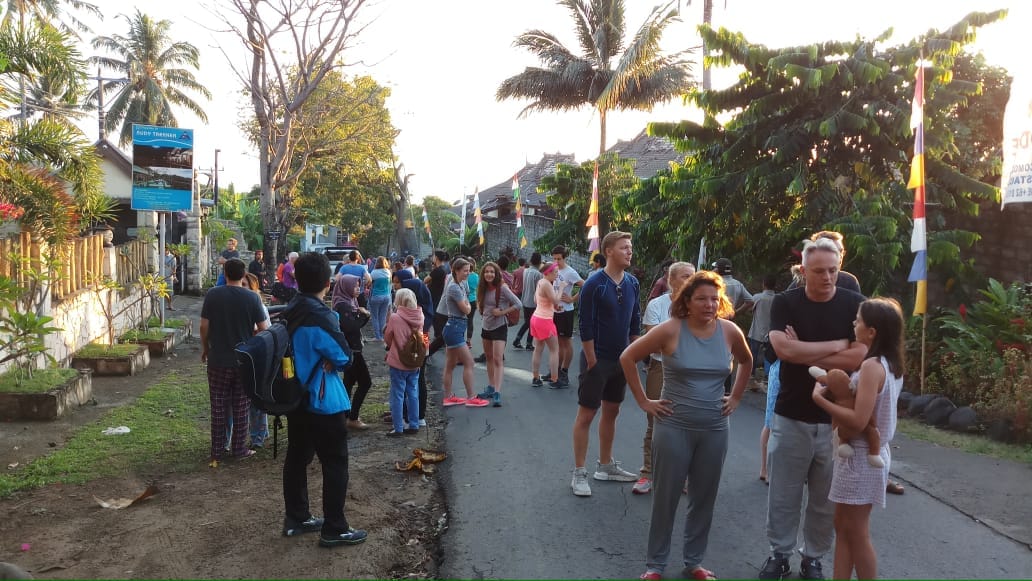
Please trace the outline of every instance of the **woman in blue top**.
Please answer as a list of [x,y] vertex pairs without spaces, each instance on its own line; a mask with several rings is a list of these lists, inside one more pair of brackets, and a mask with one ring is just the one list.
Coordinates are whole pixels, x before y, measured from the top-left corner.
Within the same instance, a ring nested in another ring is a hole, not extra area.
[[[651,328],[643,337],[629,345],[621,355],[620,362],[632,394],[643,411],[656,417],[653,439],[653,501],[645,572],[640,579],[660,579],[668,561],[674,518],[686,478],[689,483],[683,553],[684,564],[690,578],[698,580],[715,579],[714,573],[700,566],[704,557],[723,465],[728,446],[728,417],[737,408],[749,377],[748,373],[738,373],[730,396],[724,396],[724,380],[731,372],[732,358],[743,369],[751,369],[752,357],[743,333],[737,325],[723,319],[734,313],[726,294],[723,277],[711,271],[699,271],[673,295],[669,320]],[[636,364],[655,351],[663,354],[664,382],[660,400],[650,400],[645,394]]]
[[370,272],[372,280],[369,307],[375,340],[382,342],[384,337],[384,332],[391,301],[391,280],[392,274],[389,268],[389,263],[385,257],[379,256],[374,263],[375,268]]
[[473,328],[474,316],[477,310],[477,288],[479,284],[480,277],[476,270],[477,267],[476,262],[473,258],[467,256],[466,260],[470,263],[470,271],[467,279],[469,291],[468,292],[468,299],[470,303],[471,309],[467,316],[467,322],[466,335],[467,345],[471,347],[471,340],[473,333]]

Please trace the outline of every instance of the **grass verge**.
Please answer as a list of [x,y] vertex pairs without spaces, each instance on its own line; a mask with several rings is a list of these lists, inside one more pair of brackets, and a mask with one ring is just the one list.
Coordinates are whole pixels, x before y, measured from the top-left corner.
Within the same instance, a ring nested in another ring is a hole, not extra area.
[[[148,389],[132,404],[114,409],[95,422],[81,427],[64,447],[49,455],[38,458],[19,470],[0,474],[0,498],[5,498],[17,491],[58,483],[79,484],[99,478],[132,473],[159,466],[163,472],[198,469],[205,465],[200,460],[207,457],[210,441],[208,432],[209,404],[207,382],[204,368],[198,364],[169,374]],[[101,433],[105,428],[125,425],[132,429],[129,434],[108,436]]]
[[151,328],[145,331],[142,331],[138,329],[134,329],[127,332],[120,337],[120,341],[125,342],[156,341],[161,341],[166,339],[167,333],[158,329]]
[[127,343],[125,344],[105,345],[93,343],[85,346],[75,353],[75,357],[82,358],[118,358],[125,357],[136,352],[140,349],[140,345]]
[[[166,328],[181,328],[186,326],[188,322],[186,319],[180,318],[166,318],[164,326]],[[153,316],[148,319],[147,324],[148,328],[158,328],[162,327],[161,322],[159,317]]]
[[1024,445],[1006,444],[992,440],[985,436],[972,434],[965,434],[939,429],[910,418],[898,418],[897,430],[910,438],[930,442],[941,446],[954,448],[970,453],[986,455],[992,457],[1032,465],[1032,445]]
[[360,419],[368,424],[375,425],[380,425],[382,422],[382,414],[389,411],[388,397],[390,384],[389,382],[379,382],[372,385],[362,405],[360,412]]
[[68,382],[79,375],[78,370],[66,368],[49,368],[51,369],[35,370],[31,378],[20,377],[18,369],[11,369],[0,376],[0,393],[45,393]]

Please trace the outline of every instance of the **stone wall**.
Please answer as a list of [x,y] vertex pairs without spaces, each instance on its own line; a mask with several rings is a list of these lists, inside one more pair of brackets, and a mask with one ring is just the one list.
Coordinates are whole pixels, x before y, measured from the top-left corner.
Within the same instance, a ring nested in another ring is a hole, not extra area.
[[964,252],[965,257],[974,257],[976,269],[983,274],[1007,284],[1017,281],[1032,282],[1032,233],[1032,203],[1010,204],[1002,211],[998,204],[981,204],[980,215],[975,217],[964,216],[956,219],[956,227],[977,232],[982,236],[981,240],[974,245],[973,249]]

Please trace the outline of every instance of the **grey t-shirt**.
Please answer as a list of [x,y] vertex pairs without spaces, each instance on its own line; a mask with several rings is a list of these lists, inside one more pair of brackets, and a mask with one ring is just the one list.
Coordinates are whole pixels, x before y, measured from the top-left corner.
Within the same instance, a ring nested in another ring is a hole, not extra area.
[[544,277],[538,268],[531,267],[527,267],[523,275],[523,290],[521,299],[524,308],[534,308],[536,305],[535,295],[538,282]]
[[451,318],[465,318],[468,316],[458,308],[458,305],[467,300],[468,294],[468,288],[465,282],[461,283],[457,283],[453,280],[449,279],[443,296],[438,307],[437,312],[445,315]]
[[520,298],[513,293],[508,286],[503,284],[498,290],[490,288],[485,289],[482,307],[482,329],[486,331],[491,331],[508,324],[507,323],[506,315],[498,316],[493,315],[492,312],[495,308],[508,309],[514,306],[520,307],[522,303]]
[[254,333],[255,326],[268,318],[259,295],[249,289],[236,286],[218,286],[209,290],[205,296],[201,312],[201,318],[208,319],[208,366],[213,367],[235,367],[237,363],[234,349],[236,345],[250,338]]

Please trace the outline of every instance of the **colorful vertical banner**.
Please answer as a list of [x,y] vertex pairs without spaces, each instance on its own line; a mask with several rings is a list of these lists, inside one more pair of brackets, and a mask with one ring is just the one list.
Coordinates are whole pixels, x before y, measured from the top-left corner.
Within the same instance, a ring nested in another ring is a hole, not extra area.
[[516,235],[521,249],[526,247],[528,243],[522,221],[522,203],[518,175],[514,174],[512,184],[513,198],[515,206],[516,222]]
[[422,209],[422,215],[424,226],[425,231],[428,237],[431,248],[433,248],[433,243],[431,229],[427,211],[425,205],[424,205]]
[[462,199],[462,209],[461,214],[460,235],[459,242],[460,252],[465,240],[466,231],[467,211],[467,197],[464,191]]
[[913,265],[907,280],[917,284],[915,298],[914,315],[926,314],[927,306],[927,249],[925,207],[926,188],[925,183],[923,106],[924,102],[924,61],[919,61],[916,75],[915,92],[912,106],[911,127],[915,133],[914,154],[907,188],[915,191],[913,210],[913,228],[911,240],[911,250],[915,255]]
[[482,214],[479,199],[478,189],[475,189],[474,196],[474,219],[481,247],[485,244],[485,238],[483,232]]
[[587,237],[589,241],[589,252],[594,252],[599,250],[598,203],[598,163],[596,159],[594,168],[592,186],[592,196],[590,205],[586,225],[589,229]]

